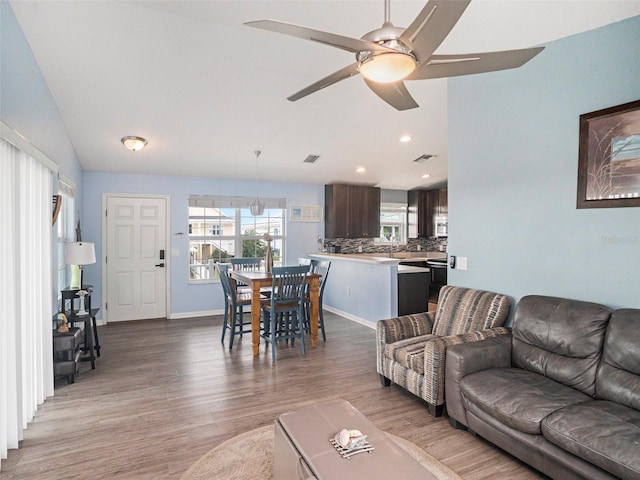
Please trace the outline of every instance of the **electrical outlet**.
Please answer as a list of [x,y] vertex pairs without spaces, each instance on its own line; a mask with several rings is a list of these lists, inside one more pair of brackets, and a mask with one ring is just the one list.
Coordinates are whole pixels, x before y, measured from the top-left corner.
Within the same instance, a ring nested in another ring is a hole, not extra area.
[[457,260],[457,268],[460,270],[467,270],[467,257],[459,257],[458,255]]
[[361,253],[363,252],[363,248],[360,244],[358,247],[358,252]]
[[417,245],[417,251],[420,252],[422,248],[421,245]]

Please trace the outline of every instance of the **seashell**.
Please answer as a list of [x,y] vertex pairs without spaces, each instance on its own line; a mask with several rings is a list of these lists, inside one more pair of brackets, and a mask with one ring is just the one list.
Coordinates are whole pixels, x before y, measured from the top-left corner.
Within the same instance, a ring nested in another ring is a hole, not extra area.
[[347,448],[349,447],[351,438],[349,430],[345,429],[342,429],[339,433],[339,440],[338,442],[342,447]]

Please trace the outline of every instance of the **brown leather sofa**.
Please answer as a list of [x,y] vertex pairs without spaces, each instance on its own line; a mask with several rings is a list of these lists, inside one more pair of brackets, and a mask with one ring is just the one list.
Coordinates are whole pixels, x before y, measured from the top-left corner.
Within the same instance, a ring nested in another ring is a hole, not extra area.
[[453,426],[465,427],[554,479],[640,479],[640,309],[611,310],[605,306],[581,301],[541,296],[528,296],[521,299],[516,306],[511,334],[468,344],[451,346],[447,349],[446,370],[446,396],[448,413]]

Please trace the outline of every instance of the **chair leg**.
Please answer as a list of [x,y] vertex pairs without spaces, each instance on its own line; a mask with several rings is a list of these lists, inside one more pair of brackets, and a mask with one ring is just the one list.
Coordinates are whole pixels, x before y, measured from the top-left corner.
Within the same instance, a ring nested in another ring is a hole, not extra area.
[[301,352],[304,357],[306,354],[305,338],[304,337],[305,333],[305,329],[303,323],[304,313],[301,309],[299,312],[294,313],[296,319],[296,323],[295,327],[299,333],[300,336]]
[[319,307],[319,328],[321,329],[323,340],[324,341],[326,342],[326,336],[324,323],[323,312],[322,307]]
[[276,313],[272,312],[270,316],[271,338],[271,344],[272,362],[276,362],[276,343],[275,339],[276,333]]
[[228,304],[225,298],[225,307],[223,325],[221,338],[221,342],[223,343],[225,338],[225,334],[228,326]]

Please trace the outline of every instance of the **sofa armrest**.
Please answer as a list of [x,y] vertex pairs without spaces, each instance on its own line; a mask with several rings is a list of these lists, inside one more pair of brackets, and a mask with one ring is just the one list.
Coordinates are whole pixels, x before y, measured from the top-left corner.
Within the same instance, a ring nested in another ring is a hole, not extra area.
[[460,382],[466,375],[491,368],[507,368],[511,366],[511,344],[512,336],[510,330],[508,333],[472,343],[453,345],[447,349],[446,356],[445,379],[447,387],[446,397],[448,414],[450,418],[463,425],[468,426],[460,388]]
[[425,381],[423,398],[429,403],[433,405],[442,405],[445,401],[445,381],[446,353],[447,349],[455,345],[474,343],[490,338],[507,335],[511,331],[507,328],[503,327],[497,327],[456,335],[435,337],[426,342],[424,349],[424,363]]

